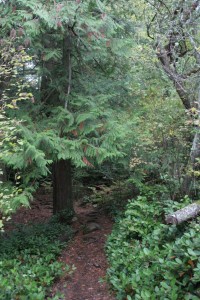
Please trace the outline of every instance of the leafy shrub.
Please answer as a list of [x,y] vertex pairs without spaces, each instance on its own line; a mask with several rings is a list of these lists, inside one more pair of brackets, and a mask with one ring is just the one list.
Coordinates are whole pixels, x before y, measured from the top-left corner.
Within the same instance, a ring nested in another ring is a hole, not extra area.
[[57,258],[65,244],[59,241],[59,236],[64,234],[70,238],[72,233],[69,226],[53,222],[51,223],[34,225],[30,226],[20,226],[15,230],[7,235],[5,233],[1,235],[0,240],[0,299],[5,300],[18,299],[43,300],[48,292],[50,286],[55,279],[66,271],[70,271],[69,266],[57,261]]
[[200,240],[199,231],[200,233],[199,219],[188,224],[176,226],[169,226],[161,223],[163,214],[170,211],[173,203],[173,210],[178,209],[188,204],[188,198],[186,198],[180,203],[168,201],[164,204],[153,198],[149,199],[144,196],[139,196],[138,198],[129,202],[123,218],[119,219],[114,229],[107,242],[107,252],[110,265],[107,277],[112,286],[115,290],[119,300],[126,299],[152,299],[170,300],[191,299],[199,299],[200,269],[200,252],[199,250]]

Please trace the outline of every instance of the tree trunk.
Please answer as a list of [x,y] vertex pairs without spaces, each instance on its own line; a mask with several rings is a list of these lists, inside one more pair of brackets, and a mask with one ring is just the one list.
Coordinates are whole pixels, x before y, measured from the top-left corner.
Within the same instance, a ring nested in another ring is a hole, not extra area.
[[[72,195],[72,181],[71,164],[71,160],[60,160],[54,164],[54,168],[53,201],[53,213],[55,214],[59,212],[66,211],[66,213],[70,218],[74,213]],[[63,56],[62,60],[63,70],[63,78],[65,78],[65,85],[63,89],[65,95],[64,106],[67,110],[68,102],[68,98],[70,93],[71,83],[71,54],[72,46],[71,37],[69,33],[63,40]],[[59,135],[61,136],[63,135],[62,130]]]
[[59,212],[66,211],[67,215],[69,215],[69,216],[74,214],[72,195],[72,186],[71,165],[71,161],[69,160],[60,160],[54,163],[53,172],[53,214],[55,214]]
[[[62,60],[60,61],[60,65],[61,71],[59,76],[63,85],[61,92],[61,88],[58,89],[52,84],[57,77],[57,67],[54,60],[48,60],[44,66],[48,71],[42,78],[40,92],[41,90],[41,100],[46,107],[57,106],[64,106],[67,110],[68,101],[68,97],[70,93],[71,81],[71,53],[72,47],[70,34],[66,32],[61,43],[62,43],[63,51]],[[68,159],[64,160],[62,159],[54,162],[53,169],[53,214],[65,212],[62,215],[62,217],[71,217],[74,213],[72,197],[72,182],[71,161]],[[49,33],[49,38],[44,45],[46,48],[53,49],[56,44],[52,37]],[[64,136],[61,127],[58,135],[64,139]]]
[[172,214],[169,215],[165,217],[166,224],[175,224],[173,225],[179,224],[192,218],[195,218],[200,212],[200,204],[196,203],[194,203],[189,205],[184,208],[177,211]]

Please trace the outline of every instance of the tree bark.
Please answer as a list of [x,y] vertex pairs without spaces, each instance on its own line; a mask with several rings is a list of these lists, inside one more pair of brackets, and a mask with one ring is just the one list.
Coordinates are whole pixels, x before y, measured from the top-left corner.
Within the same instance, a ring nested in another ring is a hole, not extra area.
[[55,214],[61,212],[65,210],[68,215],[73,215],[74,211],[73,207],[72,192],[72,186],[71,165],[71,161],[69,160],[60,160],[54,163],[53,172],[53,214]]
[[196,203],[194,203],[189,205],[184,208],[177,211],[172,214],[169,215],[165,217],[166,224],[173,224],[175,225],[180,224],[185,221],[190,220],[188,219],[195,218],[200,212],[200,204]]
[[[55,214],[59,212],[66,211],[67,215],[72,216],[74,213],[72,194],[72,177],[71,164],[71,160],[60,160],[54,163],[54,173],[53,196],[53,213]],[[70,93],[71,85],[71,59],[72,43],[70,33],[63,38],[63,56],[62,60],[63,70],[63,76],[65,79],[65,85],[63,89],[65,95],[64,104],[66,110],[68,106],[68,98]],[[61,129],[60,136],[64,135],[63,134]]]

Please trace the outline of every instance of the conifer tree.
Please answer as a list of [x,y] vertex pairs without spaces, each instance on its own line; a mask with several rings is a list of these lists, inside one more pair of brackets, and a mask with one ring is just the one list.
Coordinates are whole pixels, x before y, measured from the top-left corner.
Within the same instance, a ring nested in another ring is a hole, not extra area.
[[24,47],[26,52],[32,56],[32,61],[19,71],[20,76],[26,81],[31,81],[31,90],[34,96],[30,101],[17,101],[17,109],[6,112],[10,117],[22,120],[18,133],[24,142],[23,152],[18,154],[15,160],[4,159],[9,165],[20,170],[24,186],[32,185],[41,177],[53,170],[54,200],[54,213],[67,209],[69,214],[73,214],[71,177],[71,165],[78,167],[92,167],[96,163],[119,156],[123,155],[121,142],[127,132],[127,128],[123,128],[117,121],[116,109],[128,96],[127,92],[122,89],[126,74],[127,68],[128,49],[130,49],[130,42],[125,31],[123,22],[112,14],[110,5],[100,1],[40,1],[10,0],[0,4],[4,9],[1,13],[0,28],[3,41],[7,35],[11,37],[13,44]]

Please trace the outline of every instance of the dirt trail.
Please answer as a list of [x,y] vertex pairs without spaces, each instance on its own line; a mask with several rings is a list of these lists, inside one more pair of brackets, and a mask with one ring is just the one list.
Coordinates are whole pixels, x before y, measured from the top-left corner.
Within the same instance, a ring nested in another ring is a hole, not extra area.
[[[110,292],[106,283],[98,280],[105,277],[106,273],[107,265],[104,249],[105,243],[107,236],[111,232],[112,224],[111,220],[102,212],[98,212],[92,205],[88,205],[85,207],[76,206],[77,220],[74,222],[73,227],[77,232],[74,238],[69,245],[66,250],[62,253],[61,260],[70,265],[74,265],[76,269],[70,277],[63,278],[53,286],[53,293],[59,291],[65,296],[64,300],[115,300],[114,296],[110,294]],[[95,231],[88,232],[93,229]]]
[[[77,219],[72,225],[76,233],[73,239],[62,253],[60,260],[71,266],[74,265],[76,269],[71,276],[67,275],[56,282],[52,289],[52,297],[57,292],[64,294],[64,300],[115,300],[114,296],[110,294],[109,288],[105,282],[98,281],[106,276],[107,263],[104,249],[107,236],[111,231],[113,225],[111,220],[103,211],[99,211],[91,205],[87,205],[83,207],[80,204],[76,203],[75,208]],[[35,223],[48,221],[52,214],[52,195],[41,190],[36,195],[34,200],[31,204],[31,209],[21,208],[17,213],[13,215],[11,223],[15,224],[19,223],[23,224],[27,224],[31,222]],[[7,224],[6,229],[13,228],[12,224]],[[98,229],[91,232],[87,232],[92,229]]]

